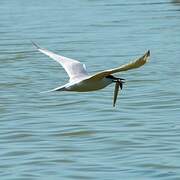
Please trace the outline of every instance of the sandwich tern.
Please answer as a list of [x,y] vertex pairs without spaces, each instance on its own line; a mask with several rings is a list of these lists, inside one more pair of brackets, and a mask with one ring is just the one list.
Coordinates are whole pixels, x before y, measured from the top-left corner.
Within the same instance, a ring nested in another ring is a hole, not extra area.
[[60,91],[66,91],[85,92],[99,90],[104,88],[112,83],[115,83],[114,97],[113,102],[113,106],[115,106],[117,97],[118,96],[119,88],[119,86],[122,91],[123,84],[125,81],[124,79],[115,77],[112,74],[133,69],[138,68],[143,65],[148,61],[150,55],[150,51],[148,50],[144,55],[137,59],[132,61],[131,62],[120,66],[116,68],[105,70],[97,73],[93,75],[90,75],[87,73],[85,64],[80,63],[79,61],[62,56],[54,53],[46,49],[42,48],[38,45],[36,43],[32,42],[35,47],[42,53],[48,56],[56,61],[61,64],[61,65],[65,70],[67,73],[69,77],[69,81],[68,83],[64,85],[45,92]]

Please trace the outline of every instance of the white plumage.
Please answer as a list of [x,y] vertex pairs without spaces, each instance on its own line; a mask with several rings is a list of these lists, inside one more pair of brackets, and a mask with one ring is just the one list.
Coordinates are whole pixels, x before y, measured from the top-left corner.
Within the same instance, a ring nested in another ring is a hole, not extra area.
[[123,79],[112,76],[112,74],[117,73],[122,71],[126,71],[131,69],[138,68],[143,65],[148,61],[148,57],[150,56],[150,51],[148,51],[141,57],[127,64],[125,64],[116,68],[111,69],[99,72],[93,75],[88,75],[85,65],[76,60],[65,57],[54,53],[46,49],[42,48],[40,48],[37,44],[33,43],[40,52],[48,56],[53,59],[59,63],[60,63],[67,73],[69,77],[69,81],[67,84],[45,92],[58,91],[68,91],[85,92],[98,90],[104,88],[110,84],[114,82],[116,82],[113,105],[115,106],[115,104],[117,97],[119,89],[117,85],[121,87],[122,90]]

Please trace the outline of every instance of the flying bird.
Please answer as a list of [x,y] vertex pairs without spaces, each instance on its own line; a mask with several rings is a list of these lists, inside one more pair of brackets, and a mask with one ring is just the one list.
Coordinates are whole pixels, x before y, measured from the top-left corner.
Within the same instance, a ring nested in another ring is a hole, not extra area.
[[133,69],[138,68],[143,65],[148,61],[150,55],[150,51],[149,50],[141,57],[126,64],[120,66],[116,68],[101,71],[93,75],[90,75],[87,73],[85,64],[80,63],[79,61],[62,56],[54,53],[46,49],[39,47],[36,43],[32,42],[35,47],[42,53],[48,56],[53,59],[59,63],[60,63],[67,73],[69,77],[69,82],[64,85],[58,87],[51,90],[45,92],[60,91],[67,91],[84,92],[100,90],[113,83],[115,83],[114,97],[113,102],[113,106],[115,106],[119,90],[119,86],[122,91],[124,80],[126,79],[120,78],[118,78],[112,75],[112,74]]

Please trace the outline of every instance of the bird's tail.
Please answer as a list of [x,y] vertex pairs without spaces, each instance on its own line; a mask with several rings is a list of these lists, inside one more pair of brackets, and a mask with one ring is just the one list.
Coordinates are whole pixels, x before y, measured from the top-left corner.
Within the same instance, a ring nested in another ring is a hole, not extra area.
[[53,92],[56,91],[65,91],[66,90],[65,86],[61,86],[50,90],[40,92],[40,94]]

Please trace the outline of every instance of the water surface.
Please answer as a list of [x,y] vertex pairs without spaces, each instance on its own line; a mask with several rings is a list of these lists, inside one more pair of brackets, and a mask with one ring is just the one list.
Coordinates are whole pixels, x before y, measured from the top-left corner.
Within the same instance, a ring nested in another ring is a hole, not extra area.
[[[132,1],[118,0],[107,1],[87,0],[52,1],[48,0],[31,1],[17,0],[2,0],[0,8],[0,115],[0,177],[4,180],[34,180],[38,179],[69,180],[91,179],[114,180],[124,179],[133,180],[176,180],[180,179],[180,91],[180,67],[179,63],[180,57],[180,4],[174,1],[163,0],[159,1],[155,0],[148,1],[136,0]],[[112,108],[113,85],[99,91],[91,93],[61,93],[39,94],[39,92],[51,89],[65,83],[68,79],[62,67],[52,60],[36,51],[32,45],[31,40],[38,42],[41,46],[65,56],[79,60],[87,65],[87,70],[91,73],[118,66],[143,54],[147,49],[151,49],[151,61],[142,68],[118,75],[127,80],[121,95],[118,100],[116,108]]]

